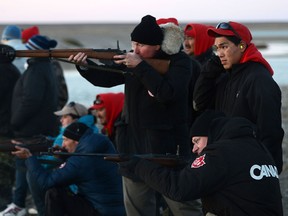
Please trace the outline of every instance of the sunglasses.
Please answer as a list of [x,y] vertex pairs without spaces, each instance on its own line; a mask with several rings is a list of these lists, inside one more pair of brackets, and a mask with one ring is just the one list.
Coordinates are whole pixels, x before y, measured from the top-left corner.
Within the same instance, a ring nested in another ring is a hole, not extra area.
[[80,116],[80,115],[77,110],[75,106],[77,104],[73,101],[71,102],[66,106],[73,108],[76,113],[79,118]]
[[103,101],[98,97],[99,98],[95,98],[97,99],[93,101],[94,106],[95,105],[99,105],[103,103]]
[[219,23],[216,27],[216,29],[218,29],[229,30],[233,32],[238,39],[242,40],[242,38],[240,36],[233,28],[229,23],[225,22],[223,22]]

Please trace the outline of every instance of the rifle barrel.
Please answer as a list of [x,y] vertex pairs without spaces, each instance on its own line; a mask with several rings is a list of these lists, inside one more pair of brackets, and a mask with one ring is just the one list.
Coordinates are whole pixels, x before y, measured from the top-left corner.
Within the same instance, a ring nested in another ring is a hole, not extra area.
[[51,149],[47,152],[40,152],[40,155],[48,155],[69,156],[92,156],[103,157],[103,159],[109,161],[119,163],[117,162],[122,162],[130,160],[133,157],[137,157],[161,164],[161,165],[169,167],[175,167],[181,165],[183,165],[187,163],[187,158],[183,158],[176,155],[168,155],[170,156],[163,155],[143,154],[144,155],[139,154],[134,155],[116,154],[95,153],[72,153],[64,152],[54,151],[50,148]]

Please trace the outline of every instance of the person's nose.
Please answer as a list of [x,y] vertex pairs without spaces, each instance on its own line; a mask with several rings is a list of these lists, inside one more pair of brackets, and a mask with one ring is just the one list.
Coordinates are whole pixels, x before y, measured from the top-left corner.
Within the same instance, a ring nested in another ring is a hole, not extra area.
[[137,54],[141,53],[140,52],[139,46],[136,45],[134,48],[133,52]]
[[216,55],[220,57],[219,58],[223,57],[224,55],[224,51],[220,49],[219,49],[215,52],[218,54]]
[[197,145],[194,144],[192,150],[193,153],[197,153],[198,148]]

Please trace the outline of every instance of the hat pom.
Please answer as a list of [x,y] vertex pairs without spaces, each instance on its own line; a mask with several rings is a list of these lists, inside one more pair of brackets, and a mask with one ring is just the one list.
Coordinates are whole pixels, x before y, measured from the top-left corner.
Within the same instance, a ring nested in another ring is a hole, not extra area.
[[25,44],[29,39],[35,35],[38,35],[39,34],[39,30],[38,26],[32,26],[32,27],[24,29],[23,31],[22,29],[22,39]]
[[184,33],[182,29],[177,25],[173,22],[167,22],[169,23],[161,24],[160,26],[162,29],[164,34],[164,38],[162,42],[161,47],[162,51],[168,54],[168,55],[172,55],[178,53],[180,50],[184,41]]
[[55,40],[50,40],[49,43],[49,47],[51,48],[55,48],[57,45],[57,41]]

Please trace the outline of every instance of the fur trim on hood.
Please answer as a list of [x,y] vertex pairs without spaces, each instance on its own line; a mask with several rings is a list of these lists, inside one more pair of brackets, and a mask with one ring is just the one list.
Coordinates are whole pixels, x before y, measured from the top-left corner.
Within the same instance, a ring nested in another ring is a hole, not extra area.
[[172,55],[175,54],[179,52],[182,46],[184,39],[184,33],[182,29],[178,26],[173,23],[169,22],[169,23],[159,25],[163,31],[164,37],[161,46],[162,51],[168,54],[168,55]]

